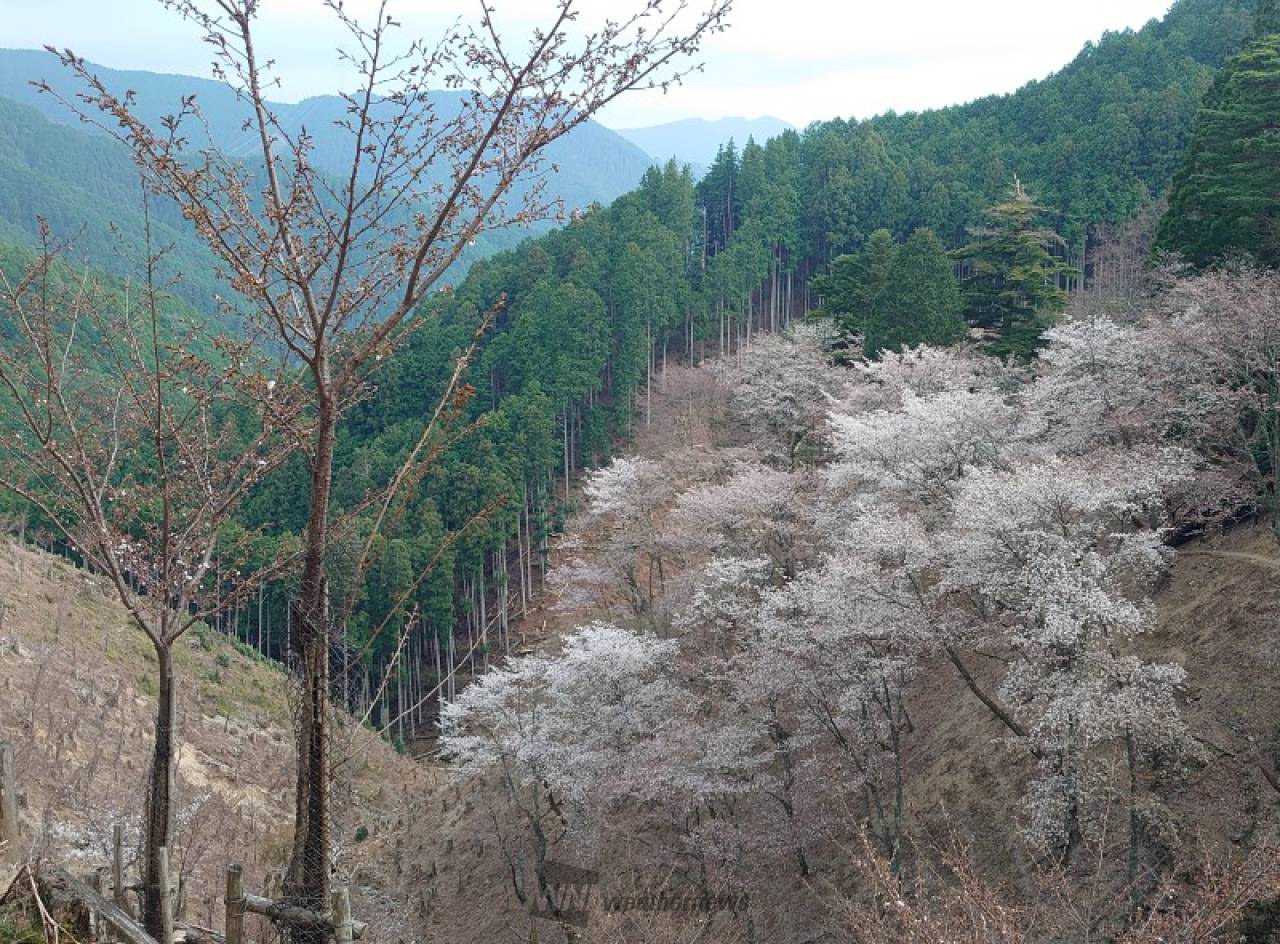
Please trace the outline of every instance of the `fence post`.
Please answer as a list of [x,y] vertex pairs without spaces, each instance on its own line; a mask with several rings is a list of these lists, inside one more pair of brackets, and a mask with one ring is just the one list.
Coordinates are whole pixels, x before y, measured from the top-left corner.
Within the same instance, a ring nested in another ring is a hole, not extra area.
[[228,867],[226,879],[225,920],[225,944],[244,944],[244,929],[245,901],[243,889],[242,867],[236,864]]
[[[113,940],[111,925],[101,919],[98,913],[91,905],[88,909],[89,932],[90,940],[99,941],[109,941]],[[89,887],[100,896],[104,892],[104,876],[102,870],[95,870],[89,877]]]
[[162,930],[160,944],[174,944],[174,925],[172,891],[170,883],[170,872],[169,851],[167,847],[160,847],[159,852],[159,874],[161,921]]
[[17,791],[12,746],[6,742],[0,742],[0,843],[4,843],[9,859],[16,864],[20,858],[20,837],[17,813]]
[[335,944],[353,944],[354,934],[350,905],[349,890],[344,886],[332,892],[332,904]]
[[123,833],[122,824],[116,823],[113,828],[112,889],[113,902],[126,914],[132,916],[132,911],[129,904],[124,882]]

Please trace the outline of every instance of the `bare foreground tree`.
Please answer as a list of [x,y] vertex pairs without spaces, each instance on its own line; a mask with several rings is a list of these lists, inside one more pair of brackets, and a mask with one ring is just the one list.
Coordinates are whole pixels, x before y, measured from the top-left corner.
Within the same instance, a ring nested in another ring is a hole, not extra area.
[[328,606],[326,572],[332,529],[331,492],[336,434],[342,411],[363,394],[377,368],[415,326],[414,313],[480,232],[552,216],[561,209],[546,197],[542,151],[627,91],[677,84],[705,38],[724,28],[732,0],[706,0],[705,9],[692,8],[689,0],[635,0],[610,6],[615,15],[587,26],[579,21],[587,5],[579,0],[548,0],[547,24],[520,41],[503,34],[495,7],[480,1],[474,24],[458,23],[434,41],[400,43],[385,0],[367,21],[356,20],[338,0],[317,0],[344,27],[351,46],[338,56],[360,76],[357,91],[344,93],[347,154],[342,175],[328,176],[314,166],[312,137],[285,129],[267,98],[277,79],[254,41],[260,0],[159,0],[198,29],[214,51],[216,75],[237,93],[259,148],[248,163],[223,152],[206,134],[196,147],[189,136],[203,129],[199,104],[192,96],[156,129],[138,118],[131,94],[113,92],[71,51],[56,53],[85,83],[73,108],[125,144],[158,193],[174,201],[217,257],[221,275],[233,286],[251,336],[280,347],[304,373],[309,395],[309,508],[292,653],[301,676],[295,835],[285,894],[298,903],[323,908],[329,899],[329,640],[336,628]]
[[146,257],[141,288],[103,284],[87,271],[71,266],[67,252],[46,233],[43,246],[21,273],[0,272],[0,317],[7,329],[0,347],[0,398],[7,425],[0,442],[0,485],[34,505],[46,526],[82,557],[87,567],[107,579],[136,626],[149,640],[155,652],[158,704],[147,790],[143,843],[144,921],[149,931],[162,940],[161,849],[170,846],[175,808],[177,690],[173,654],[175,644],[191,627],[247,594],[275,571],[263,566],[229,592],[217,578],[214,565],[247,572],[253,534],[228,539],[225,529],[252,488],[282,463],[305,433],[297,384],[266,371],[266,364],[247,343],[213,338],[191,350],[172,338],[176,326],[162,317],[157,254]]

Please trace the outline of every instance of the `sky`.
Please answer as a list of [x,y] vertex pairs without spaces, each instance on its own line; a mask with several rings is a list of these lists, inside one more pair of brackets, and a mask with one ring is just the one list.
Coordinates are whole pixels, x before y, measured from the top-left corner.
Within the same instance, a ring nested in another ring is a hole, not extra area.
[[[634,92],[612,105],[599,119],[614,128],[645,126],[689,117],[774,116],[800,126],[826,117],[865,118],[891,109],[901,112],[961,103],[986,94],[1008,92],[1067,64],[1087,41],[1098,39],[1104,32],[1138,27],[1165,12],[1171,0],[1078,0],[1066,6],[1028,0],[735,0],[730,29],[708,41],[699,58],[704,67],[677,90]],[[209,75],[209,53],[189,26],[155,0],[0,0],[0,46],[33,49],[50,43],[112,68]],[[333,64],[340,34],[319,0],[264,0],[257,45],[278,62],[283,85],[275,97],[286,101],[335,92],[347,76]],[[473,17],[481,0],[390,0],[404,36],[434,36],[458,17]],[[507,36],[526,35],[544,18],[553,0],[488,0]],[[579,0],[587,17],[619,13],[642,0]],[[346,0],[346,9],[366,9],[373,0]]]

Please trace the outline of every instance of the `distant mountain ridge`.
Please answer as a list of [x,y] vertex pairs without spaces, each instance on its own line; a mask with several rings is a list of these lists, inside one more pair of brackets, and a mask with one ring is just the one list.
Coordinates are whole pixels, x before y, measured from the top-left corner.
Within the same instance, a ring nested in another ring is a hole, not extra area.
[[771,116],[763,116],[758,118],[728,117],[716,120],[692,118],[646,127],[617,129],[617,133],[646,152],[657,162],[664,162],[674,156],[678,162],[708,167],[714,160],[719,147],[732,139],[739,147],[750,137],[761,143],[794,127],[790,123]]
[[[182,96],[194,94],[216,144],[229,155],[248,159],[256,156],[256,135],[243,127],[248,108],[221,82],[192,76],[112,69],[94,64],[92,68],[112,90],[135,92],[137,114],[151,125],[177,109]],[[644,150],[595,122],[589,122],[550,146],[545,153],[548,162],[558,164],[562,172],[553,183],[553,190],[564,199],[567,208],[585,207],[594,202],[607,203],[636,186],[650,162]],[[59,94],[71,99],[80,88],[75,78],[48,52],[32,50],[0,50],[0,95],[35,108],[55,123],[76,124],[76,120],[57,99],[31,86],[31,79],[41,79]],[[323,95],[292,103],[272,103],[283,127],[293,133],[305,126],[314,142],[313,160],[323,171],[346,174],[347,134],[334,123],[346,117],[347,105],[338,95]],[[444,116],[457,110],[466,92],[440,91],[435,105]]]
[[[52,95],[42,93],[30,84],[37,78],[71,101],[80,89],[78,82],[46,51],[0,49],[0,242],[31,244],[37,231],[36,215],[44,216],[61,236],[79,234],[79,246],[98,267],[122,276],[127,264],[113,251],[122,236],[126,243],[140,233],[140,194],[136,172],[126,151],[99,131],[83,123]],[[587,122],[545,150],[546,161],[560,169],[549,181],[549,195],[561,198],[567,210],[608,203],[635,187],[652,161],[640,148],[595,122]],[[216,147],[251,164],[256,157],[255,137],[244,129],[245,105],[221,82],[189,76],[117,70],[94,65],[93,69],[116,93],[134,92],[136,113],[151,125],[177,110],[182,95],[195,95]],[[313,142],[312,162],[324,173],[345,174],[349,143],[335,122],[346,115],[346,104],[334,94],[274,106],[283,127],[293,133],[305,127]],[[180,293],[206,311],[211,311],[215,282],[212,257],[177,216],[159,209],[164,238],[178,247],[174,257],[186,275]],[[546,224],[485,234],[469,257],[473,261],[550,227]],[[460,106],[462,92],[441,92],[436,107],[446,116]],[[193,139],[193,149],[205,143]]]

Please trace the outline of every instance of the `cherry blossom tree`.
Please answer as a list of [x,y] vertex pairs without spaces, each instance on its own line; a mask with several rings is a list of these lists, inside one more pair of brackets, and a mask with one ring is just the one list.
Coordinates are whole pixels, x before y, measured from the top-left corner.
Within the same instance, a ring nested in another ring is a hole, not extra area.
[[976,618],[1012,647],[1015,657],[1001,687],[1001,697],[1019,721],[1042,770],[1028,795],[1029,834],[1039,845],[1065,858],[1080,844],[1102,769],[1095,766],[1099,746],[1123,738],[1131,748],[1130,761],[1164,755],[1186,756],[1189,741],[1177,707],[1177,690],[1184,677],[1180,666],[1148,665],[1126,654],[1127,643],[1150,626],[1149,594],[1169,557],[1159,541],[1164,489],[1187,475],[1184,455],[1167,451],[1138,455],[1126,452],[1018,464],[1008,469],[979,471],[966,478],[958,493],[947,564],[939,591],[962,596]]
[[823,337],[819,332],[794,329],[787,335],[769,335],[758,340],[740,354],[728,374],[734,389],[732,403],[736,414],[752,433],[769,458],[788,469],[821,458],[825,451],[826,415],[831,398],[838,396],[844,379],[841,371],[832,365],[823,348]]
[[1276,477],[1280,464],[1280,274],[1239,266],[1176,281],[1162,297],[1160,313],[1172,318],[1176,331],[1165,333],[1164,344],[1177,353],[1183,367],[1177,379],[1184,383],[1176,415],[1185,444],[1248,481],[1271,520],[1272,528],[1280,540],[1280,492]]
[[954,499],[958,482],[970,468],[1003,465],[1008,459],[1008,448],[1016,443],[1019,432],[1020,412],[995,393],[952,390],[923,397],[905,389],[901,396],[901,408],[849,415],[836,413],[831,416],[832,436],[836,458],[826,473],[831,486],[869,489],[893,496],[908,504],[945,507]]
[[674,495],[673,477],[662,464],[648,459],[621,457],[589,474],[582,489],[589,503],[583,520],[594,545],[590,548],[578,548],[572,540],[562,543],[562,551],[591,550],[591,554],[575,555],[566,565],[556,569],[548,578],[564,603],[572,607],[602,602],[623,590],[632,616],[655,620],[655,606],[666,580],[666,558],[672,549],[667,534],[666,508]]
[[[744,657],[741,690],[759,700],[768,714],[781,757],[806,745],[824,745],[836,749],[841,776],[833,781],[826,752],[805,751],[796,762],[812,769],[823,791],[860,797],[864,817],[896,869],[904,831],[905,776],[903,768],[903,744],[913,727],[906,705],[906,690],[928,631],[908,579],[900,572],[847,552],[832,556],[766,596],[761,609],[762,638]],[[783,808],[791,815],[795,805],[782,796]]]
[[725,482],[694,487],[679,495],[673,513],[674,540],[693,550],[727,555],[764,554],[770,559],[779,574],[794,574],[799,561],[811,556],[813,503],[817,478],[810,472],[786,470],[756,463],[741,463],[736,466]]
[[[442,710],[442,747],[460,774],[496,775],[506,796],[527,827],[538,896],[555,915],[562,907],[546,877],[547,854],[566,831],[581,830],[623,800],[641,798],[654,781],[639,775],[661,756],[664,734],[679,714],[679,695],[665,672],[677,645],[599,622],[579,629],[565,638],[562,654],[525,656],[480,677]],[[529,898],[512,867],[513,882],[522,902]]]
[[847,389],[846,398],[836,408],[836,412],[853,414],[881,409],[899,409],[903,392],[908,391],[922,397],[958,390],[974,392],[998,389],[1015,370],[998,359],[965,347],[936,347],[921,345],[913,348],[882,352],[877,358],[852,365],[853,381]]
[[[148,775],[142,869],[145,886],[143,920],[151,934],[164,938],[159,880],[163,847],[172,847],[176,810],[178,673],[173,649],[189,629],[256,591],[259,582],[279,573],[280,560],[249,570],[256,534],[231,527],[250,492],[292,455],[308,431],[301,392],[284,369],[243,341],[215,337],[203,345],[187,343],[194,329],[166,310],[161,253],[143,259],[141,284],[113,285],[70,261],[69,251],[45,232],[42,250],[15,276],[0,270],[0,399],[6,419],[0,442],[0,486],[36,508],[45,526],[109,582],[134,627],[148,639],[156,659],[157,710]],[[216,564],[245,574],[233,591],[218,578]]]

